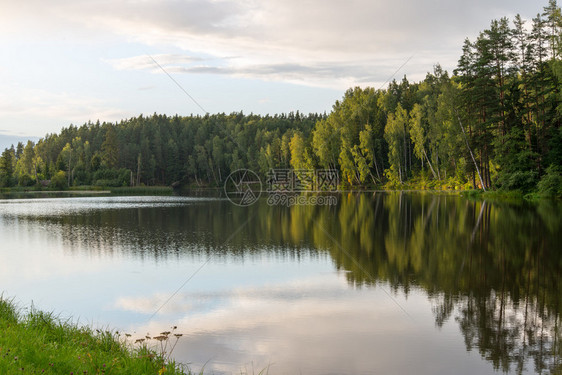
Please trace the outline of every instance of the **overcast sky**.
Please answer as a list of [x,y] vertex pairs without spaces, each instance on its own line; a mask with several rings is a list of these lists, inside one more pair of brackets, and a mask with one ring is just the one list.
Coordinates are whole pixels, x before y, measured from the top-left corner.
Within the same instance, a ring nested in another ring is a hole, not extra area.
[[[547,4],[547,0],[272,0],[52,0],[0,1],[0,134],[39,136],[58,131],[70,124],[80,125],[88,121],[117,121],[142,114],[162,113],[182,115],[240,111],[264,114],[272,114],[299,110],[305,113],[330,111],[335,100],[341,98],[347,88],[358,85],[379,88],[407,61],[406,65],[395,74],[399,80],[405,73],[410,80],[419,81],[438,63],[450,71],[455,68],[465,37],[473,39],[496,18],[520,14],[529,21]],[[194,103],[155,63],[150,56],[168,72],[199,104]]]

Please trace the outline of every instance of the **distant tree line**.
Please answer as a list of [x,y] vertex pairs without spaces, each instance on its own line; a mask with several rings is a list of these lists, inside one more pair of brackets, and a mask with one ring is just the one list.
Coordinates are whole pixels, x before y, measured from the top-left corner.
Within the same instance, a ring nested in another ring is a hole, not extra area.
[[82,185],[101,185],[105,186],[168,185],[179,182],[201,186],[221,186],[230,172],[240,168],[251,169],[265,176],[271,168],[333,168],[340,172],[342,185],[349,187],[384,185],[388,187],[413,186],[421,188],[498,188],[527,191],[537,189],[556,194],[562,193],[562,130],[560,123],[562,112],[562,14],[555,0],[551,1],[528,25],[518,14],[512,22],[506,18],[495,20],[473,41],[465,40],[457,67],[451,76],[437,64],[422,82],[392,81],[386,89],[360,88],[349,89],[341,101],[336,101],[329,115],[293,113],[271,116],[238,113],[183,117],[162,115],[140,116],[116,123],[91,123],[65,128],[58,134],[50,134],[36,143],[19,144],[3,151],[0,159],[0,186],[32,186],[48,180],[54,188]]
[[116,123],[88,123],[79,127],[71,126],[62,130],[60,134],[50,134],[36,143],[30,142],[7,149],[2,153],[0,169],[4,186],[31,186],[43,180],[48,180],[60,187],[86,185],[119,186],[140,185],[170,185],[178,180],[202,186],[219,186],[234,169],[245,168],[262,171],[268,168],[271,160],[277,166],[290,167],[290,143],[295,133],[310,134],[316,123],[322,116],[316,115],[302,116],[299,112],[286,115],[270,116],[246,115],[239,113],[184,117],[153,114],[150,118],[143,115]]

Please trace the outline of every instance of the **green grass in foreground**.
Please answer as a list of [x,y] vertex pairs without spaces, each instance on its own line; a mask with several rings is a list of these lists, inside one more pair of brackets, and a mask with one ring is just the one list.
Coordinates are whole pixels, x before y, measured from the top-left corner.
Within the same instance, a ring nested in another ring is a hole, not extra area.
[[[12,302],[4,299],[0,295],[0,374],[160,374],[191,374],[190,370],[168,359],[170,353],[151,349],[144,343],[131,344],[114,332],[93,330],[86,327],[82,327],[68,321],[64,321],[50,313],[42,312],[32,308],[25,314],[19,312]],[[179,340],[179,336],[171,340]]]

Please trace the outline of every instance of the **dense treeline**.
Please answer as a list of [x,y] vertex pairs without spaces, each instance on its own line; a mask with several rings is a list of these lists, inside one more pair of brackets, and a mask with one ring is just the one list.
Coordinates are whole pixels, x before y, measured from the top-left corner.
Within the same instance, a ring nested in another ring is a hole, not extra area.
[[60,134],[48,135],[36,144],[30,143],[3,151],[1,168],[5,184],[9,176],[12,184],[33,185],[36,181],[47,180],[60,187],[92,184],[110,186],[171,184],[177,181],[185,181],[200,185],[220,185],[232,170],[243,168],[264,171],[267,167],[268,159],[276,159],[276,165],[290,168],[290,144],[294,134],[309,134],[321,116],[315,115],[303,116],[298,113],[272,117],[268,116],[246,115],[239,113],[184,117],[176,116],[154,115],[150,117],[139,116],[116,124],[108,123],[87,123],[80,127],[71,126],[62,130]]
[[562,14],[555,0],[550,0],[543,12],[527,23],[519,15],[511,22],[506,18],[495,20],[473,41],[465,40],[457,68],[451,77],[437,64],[422,82],[394,81],[384,90],[354,88],[347,91],[341,101],[337,101],[329,115],[303,115],[296,113],[271,117],[238,113],[187,117],[156,115],[148,117],[141,116],[116,123],[88,123],[80,127],[71,126],[60,133],[48,135],[37,143],[20,144],[4,151],[0,160],[0,186],[30,186],[48,179],[53,187],[80,185],[108,185],[171,184],[177,181],[205,186],[220,186],[231,171],[241,168],[251,169],[265,175],[270,168],[334,168],[339,170],[342,184],[346,186],[384,185],[388,187],[411,186],[423,188],[497,188],[531,191],[538,186],[541,191],[562,194],[561,166],[562,162],[561,94],[562,68]]

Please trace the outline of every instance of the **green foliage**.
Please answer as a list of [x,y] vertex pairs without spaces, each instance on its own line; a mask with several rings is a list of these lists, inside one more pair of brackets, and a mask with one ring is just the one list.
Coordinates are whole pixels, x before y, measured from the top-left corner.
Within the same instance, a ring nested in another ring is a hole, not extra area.
[[100,186],[115,187],[124,186],[128,186],[130,183],[131,175],[131,171],[125,168],[117,169],[102,168],[96,171],[93,175],[93,180],[95,185]]
[[[376,140],[376,136],[373,129],[371,125],[367,124],[364,128],[359,135],[359,142],[360,140],[358,155],[365,159],[367,169],[363,168],[371,177],[375,181],[374,176],[372,171],[373,167],[374,167],[378,182],[379,180],[380,182],[382,177],[380,168],[382,167],[380,164],[382,160],[376,155],[381,153],[376,151],[379,149],[381,139]],[[365,179],[362,178],[362,182],[365,182]],[[366,173],[362,173],[363,176]]]
[[86,166],[82,160],[80,160],[73,169],[72,174],[73,172],[73,185],[76,186],[85,185],[89,185],[91,181],[91,173],[88,173]]
[[58,155],[57,159],[56,160],[56,167],[55,165],[56,171],[66,171],[67,169],[67,165],[64,159],[64,156],[61,149],[61,151]]
[[94,154],[91,160],[90,167],[91,171],[94,172],[98,171],[101,166],[101,161],[102,163],[101,157],[99,153],[95,153],[97,154]]
[[23,187],[27,187],[32,186],[35,184],[35,180],[28,174],[27,173],[23,173],[19,175],[18,180],[18,185]]
[[398,189],[402,186],[402,182],[399,177],[399,174],[394,165],[391,165],[390,168],[386,169],[384,172],[387,181],[384,188],[392,190],[394,189]]
[[[26,173],[33,177],[39,173],[50,179],[59,171],[67,172],[67,185],[74,186],[97,184],[112,186],[169,185],[179,181],[186,184],[209,185],[220,186],[233,169],[248,168],[258,171],[261,165],[270,168],[288,168],[290,164],[290,141],[297,131],[303,136],[303,145],[308,151],[308,164],[312,165],[313,154],[308,140],[314,125],[324,117],[313,114],[306,116],[295,114],[268,116],[244,115],[238,112],[230,115],[220,114],[210,116],[170,117],[163,115],[141,116],[116,123],[88,123],[78,127],[71,126],[62,130],[60,134],[50,134],[31,147],[20,145],[19,160],[13,151],[11,166],[19,162],[19,168],[10,172],[17,177]],[[128,170],[127,176],[120,172],[107,174],[107,170]]]
[[388,171],[389,179],[394,181],[397,180],[401,183],[406,179],[407,163],[407,158],[406,139],[410,137],[407,135],[408,117],[407,111],[399,103],[395,111],[389,115],[385,129],[385,140],[387,141],[389,150],[388,157],[391,168]]
[[50,182],[49,187],[58,190],[62,190],[68,187],[67,176],[66,172],[62,171],[57,171],[52,177]]
[[305,141],[303,137],[300,133],[295,133],[291,139],[290,144],[291,155],[291,159],[290,163],[293,168],[297,170],[309,170],[313,168],[313,165],[309,150],[306,145]]
[[105,139],[101,147],[102,149],[102,159],[104,166],[111,169],[118,167],[119,157],[119,143],[116,132],[115,127],[108,125],[105,135]]
[[526,146],[522,130],[516,128],[504,137],[498,138],[498,143],[496,147],[500,151],[496,159],[502,167],[498,174],[498,186],[507,190],[520,190],[526,192],[530,191],[536,186],[538,179],[538,173],[534,161],[536,155],[530,151]]
[[2,154],[0,158],[0,187],[9,187],[13,186],[14,182],[14,175],[15,153],[13,146],[11,149],[5,149]]
[[540,193],[547,196],[562,196],[562,174],[559,166],[552,165],[547,168],[546,174],[542,177],[537,186]]

